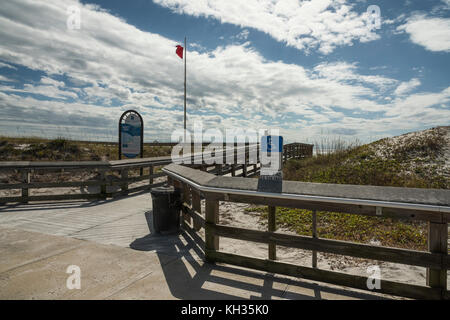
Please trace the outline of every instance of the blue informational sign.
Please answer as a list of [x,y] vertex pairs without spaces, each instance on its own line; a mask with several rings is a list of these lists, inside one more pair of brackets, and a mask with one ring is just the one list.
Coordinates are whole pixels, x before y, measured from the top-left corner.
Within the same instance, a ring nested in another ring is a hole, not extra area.
[[134,114],[130,114],[125,118],[125,122],[120,124],[121,144],[122,154],[129,158],[135,158],[141,154],[141,143],[142,125],[139,117]]
[[268,176],[279,175],[282,169],[283,145],[283,136],[263,136],[261,140],[261,148],[260,152],[261,160],[261,175]]
[[258,179],[258,191],[263,192],[278,193],[282,193],[282,182],[283,176],[282,172],[283,154],[283,136],[262,136],[261,143],[260,157],[261,163],[260,175]]
[[272,153],[270,152],[275,152],[282,153],[283,143],[283,137],[281,136],[264,136],[262,137],[261,146],[261,152]]

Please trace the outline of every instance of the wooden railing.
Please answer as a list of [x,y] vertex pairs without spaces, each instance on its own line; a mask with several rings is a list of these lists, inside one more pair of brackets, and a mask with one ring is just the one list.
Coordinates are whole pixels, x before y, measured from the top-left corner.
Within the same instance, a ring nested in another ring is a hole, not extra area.
[[[21,190],[20,196],[0,196],[0,203],[8,203],[17,202],[26,203],[30,201],[64,200],[85,199],[104,199],[149,189],[164,184],[164,182],[154,183],[154,179],[165,176],[164,172],[154,170],[171,162],[170,157],[129,160],[109,161],[53,162],[0,162],[0,172],[13,180],[18,174],[22,181],[18,183],[0,183],[0,190]],[[35,195],[31,195],[30,189],[65,188],[91,188],[96,186],[97,192],[85,191],[81,193]],[[60,173],[65,173],[96,176],[92,180],[76,181],[57,181]],[[39,177],[46,176],[46,180],[51,180],[43,182],[33,181],[32,177]],[[130,184],[145,181],[144,185],[129,188]],[[114,187],[114,191],[108,191],[108,187]]]
[[[68,200],[81,199],[104,199],[112,197],[126,195],[131,193],[150,189],[164,184],[164,182],[154,183],[155,179],[165,176],[159,169],[163,166],[172,163],[171,156],[162,157],[111,161],[89,161],[69,162],[65,161],[45,162],[22,161],[6,162],[0,162],[0,173],[8,183],[0,183],[0,200],[0,204],[19,202],[26,203],[33,201]],[[257,144],[248,144],[242,145],[234,144],[234,159],[231,164],[227,164],[226,153],[223,153],[223,164],[207,164],[203,161],[199,164],[194,164],[193,159],[200,155],[192,153],[195,149],[191,148],[192,155],[184,159],[190,159],[190,166],[215,174],[248,177],[258,174],[259,170],[259,152],[257,152],[257,163],[250,161],[250,151],[259,149]],[[31,195],[31,189],[46,189],[49,188],[80,188],[83,192],[74,192],[62,194],[49,194]],[[96,177],[90,180],[76,181],[58,181],[58,175],[62,172],[70,172],[81,175],[91,174]],[[1,194],[5,190],[20,190],[20,195],[6,196]],[[236,165],[238,153],[245,153],[244,163]],[[47,175],[46,181],[35,181],[39,176]],[[290,153],[289,157],[294,157],[296,153]],[[129,186],[140,182],[138,186]],[[96,192],[91,191],[93,187],[97,189]]]
[[313,156],[313,145],[300,143],[290,143],[292,144],[287,144],[283,146],[283,161],[285,162],[290,159],[299,159]]
[[[258,270],[292,276],[365,290],[369,290],[366,277],[318,269],[315,252],[323,252],[423,267],[427,268],[427,286],[415,285],[380,279],[381,287],[372,291],[382,293],[420,299],[449,299],[450,295],[447,289],[447,271],[450,266],[450,259],[447,252],[448,222],[450,218],[450,190],[445,190],[360,186],[306,183],[287,181],[283,182],[283,193],[279,194],[261,193],[257,191],[257,179],[219,177],[187,167],[171,164],[162,170],[168,174],[170,183],[183,190],[183,205],[184,225],[187,231],[195,236],[203,245],[206,261],[211,262],[220,262]],[[312,220],[313,232],[311,237],[278,233],[275,224],[275,206],[306,209],[348,213],[362,215],[388,217],[396,219],[428,221],[428,252],[378,246],[318,238],[315,228],[315,213]],[[219,201],[235,202],[265,205],[269,206],[269,217],[268,232],[234,227],[220,224],[219,209]],[[262,259],[223,252],[219,251],[219,241],[221,237],[268,244],[268,259]],[[312,267],[302,266],[276,261],[276,245],[313,251]],[[200,198],[205,198],[205,212],[201,211]],[[205,227],[205,236],[202,240],[197,231]]]

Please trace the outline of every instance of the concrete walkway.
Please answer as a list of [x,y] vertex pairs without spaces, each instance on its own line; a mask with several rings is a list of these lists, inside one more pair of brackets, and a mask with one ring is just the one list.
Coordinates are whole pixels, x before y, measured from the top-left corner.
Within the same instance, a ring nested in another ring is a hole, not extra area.
[[[0,299],[379,299],[379,296],[355,290],[294,278],[268,274],[227,265],[205,264],[202,259],[203,253],[190,234],[184,232],[170,236],[157,236],[152,231],[151,197],[146,193],[119,199],[95,202],[58,202],[0,207]],[[81,271],[81,289],[69,290],[66,285],[67,278],[71,275],[66,273],[67,267],[72,265],[79,266]]]

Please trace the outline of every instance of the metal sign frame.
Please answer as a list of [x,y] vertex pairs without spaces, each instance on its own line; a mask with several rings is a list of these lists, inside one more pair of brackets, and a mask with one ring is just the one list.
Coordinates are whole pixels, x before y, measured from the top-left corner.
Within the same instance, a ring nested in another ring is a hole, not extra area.
[[119,160],[123,159],[122,158],[122,140],[121,125],[126,116],[132,113],[136,114],[138,117],[141,123],[140,148],[140,157],[143,158],[144,151],[143,147],[144,137],[144,124],[142,116],[136,111],[134,110],[128,110],[123,113],[120,118],[118,126],[119,142],[119,151],[118,149],[119,155]]

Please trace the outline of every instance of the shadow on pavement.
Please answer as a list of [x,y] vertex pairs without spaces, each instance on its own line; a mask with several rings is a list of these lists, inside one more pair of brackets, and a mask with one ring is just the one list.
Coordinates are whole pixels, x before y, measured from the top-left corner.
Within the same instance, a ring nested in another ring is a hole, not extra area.
[[[383,299],[378,296],[349,290],[330,287],[295,279],[286,278],[223,264],[212,264],[203,262],[204,254],[203,250],[204,242],[196,233],[183,230],[176,234],[166,235],[155,234],[152,222],[152,211],[145,213],[150,232],[147,236],[137,239],[130,244],[130,248],[141,251],[155,251],[159,258],[166,282],[172,296],[179,299],[203,299],[207,300],[222,299],[260,299],[264,300],[282,298],[303,300],[322,299],[324,295],[336,295],[343,299]],[[172,257],[168,262],[167,256]]]
[[33,211],[59,209],[67,209],[82,208],[93,207],[109,203],[113,203],[122,200],[126,198],[131,198],[149,193],[145,190],[141,191],[127,195],[122,196],[118,196],[114,198],[103,200],[72,200],[50,201],[45,201],[33,202],[26,204],[21,203],[7,204],[0,204],[0,212],[29,211]]

